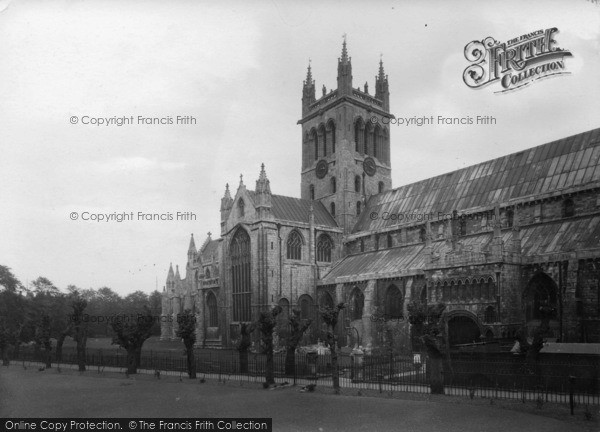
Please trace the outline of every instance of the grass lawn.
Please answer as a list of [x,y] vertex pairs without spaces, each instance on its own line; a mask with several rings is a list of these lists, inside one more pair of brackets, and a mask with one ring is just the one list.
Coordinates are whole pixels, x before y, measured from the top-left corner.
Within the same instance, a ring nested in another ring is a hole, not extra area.
[[[32,366],[24,370],[20,364],[0,368],[0,418],[27,417],[183,417],[187,418],[208,417],[272,417],[275,431],[384,431],[393,430],[412,431],[475,432],[538,431],[551,432],[597,430],[598,424],[584,420],[580,410],[576,419],[559,420],[527,412],[509,411],[485,402],[475,403],[465,398],[443,397],[417,400],[333,395],[330,389],[320,388],[314,393],[300,392],[298,387],[288,387],[272,390],[263,390],[258,384],[229,381],[225,384],[209,380],[205,383],[195,380],[167,377],[157,380],[147,374],[127,378],[121,374],[88,372],[82,375],[72,371],[57,372],[56,368],[40,372]],[[549,405],[543,409],[548,413],[554,409]]]

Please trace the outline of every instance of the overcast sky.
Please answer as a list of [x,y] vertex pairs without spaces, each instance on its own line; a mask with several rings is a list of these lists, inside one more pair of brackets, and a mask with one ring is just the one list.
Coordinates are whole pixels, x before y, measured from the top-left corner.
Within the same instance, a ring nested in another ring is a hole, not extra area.
[[[496,117],[497,125],[394,127],[391,133],[393,183],[395,187],[588,130],[600,127],[600,4],[587,0],[519,2],[436,1],[350,2],[270,2],[98,1],[2,1],[0,8],[0,264],[7,265],[24,284],[42,274],[63,289],[71,283],[83,288],[109,286],[123,295],[138,289],[147,292],[164,285],[169,263],[179,264],[184,275],[189,236],[194,233],[199,247],[209,230],[218,238],[220,198],[228,181],[236,191],[240,173],[251,190],[264,161],[273,193],[300,197],[301,131],[296,122],[300,118],[302,83],[310,57],[317,90],[335,87],[343,33],[347,34],[355,87],[368,82],[372,91],[381,53],[389,79],[391,112],[398,117],[441,115],[449,117],[488,115]],[[491,36],[502,42],[534,31],[557,26],[556,44],[574,54],[564,62],[569,75],[542,80],[521,90],[500,95],[498,84],[476,90],[466,87],[461,76],[468,63],[464,56],[465,44]],[[70,213],[139,213],[194,212],[197,221],[163,221],[95,222],[70,219]],[[170,117],[195,116],[197,125],[146,125],[98,126],[81,124],[82,117]],[[71,125],[70,117],[77,116],[80,122]]]

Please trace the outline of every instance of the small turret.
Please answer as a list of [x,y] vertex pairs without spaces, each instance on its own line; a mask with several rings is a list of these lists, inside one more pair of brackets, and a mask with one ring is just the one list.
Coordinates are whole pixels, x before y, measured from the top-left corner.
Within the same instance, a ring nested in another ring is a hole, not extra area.
[[271,209],[272,203],[272,194],[270,188],[270,182],[266,174],[264,163],[261,164],[261,169],[258,180],[256,181],[255,196],[255,203],[257,212],[259,218],[263,219],[272,217]]
[[337,81],[338,93],[341,95],[351,95],[353,90],[352,85],[352,70],[351,59],[348,55],[346,41],[346,35],[344,35],[342,50],[342,56],[338,60],[338,72]]
[[172,263],[170,263],[170,265],[167,277],[166,284],[166,289],[168,293],[172,293],[172,292],[174,288],[174,284],[175,278]]
[[316,101],[315,82],[312,76],[311,65],[309,59],[309,62],[306,79],[303,83],[302,108],[302,115],[304,116],[309,110],[309,106]]
[[378,76],[376,76],[375,93],[375,98],[381,100],[383,103],[383,107],[385,111],[389,112],[389,93],[388,76],[384,72],[383,64],[382,59],[380,59]]
[[194,240],[193,234],[192,232],[188,251],[188,266],[192,266],[194,260],[197,253],[197,252]]
[[224,222],[228,217],[230,213],[233,204],[233,200],[231,196],[229,188],[229,184],[227,182],[224,195],[221,200],[221,209],[220,207],[221,215],[221,221]]

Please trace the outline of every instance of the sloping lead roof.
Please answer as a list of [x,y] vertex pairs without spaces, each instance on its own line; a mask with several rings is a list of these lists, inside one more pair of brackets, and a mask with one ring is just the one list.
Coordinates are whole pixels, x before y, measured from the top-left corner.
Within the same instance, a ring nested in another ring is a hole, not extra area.
[[[523,228],[521,232],[521,247],[523,256],[533,258],[551,254],[580,251],[600,247],[600,216],[590,216],[546,223]],[[348,256],[338,263],[332,269],[322,280],[323,284],[336,283],[335,279],[340,277],[373,278],[373,273],[380,277],[384,277],[388,274],[401,272],[406,273],[422,271],[428,259],[426,247],[422,243],[413,245],[398,247]],[[492,240],[493,233],[488,233],[468,236],[461,238],[460,242],[465,250],[477,251],[485,248]],[[451,245],[443,240],[432,242],[433,254],[448,253],[451,249]],[[511,231],[506,230],[502,233],[506,249],[510,248]]]
[[372,221],[369,216],[373,211],[381,215],[385,212],[400,214],[404,213],[427,214],[431,212],[437,217],[437,212],[450,213],[455,209],[459,211],[482,206],[490,206],[497,202],[506,202],[513,199],[530,195],[537,195],[600,180],[600,129],[595,129],[588,132],[569,137],[523,151],[414,183],[371,197],[365,210],[355,226],[352,232],[373,231],[397,224],[396,220],[378,218]]
[[209,240],[203,247],[201,251],[201,258],[202,262],[212,261],[212,257],[214,254],[215,259],[218,259],[217,249],[221,239],[215,240]]
[[565,221],[560,221],[538,225],[523,229],[521,233],[521,243],[522,251],[524,256],[536,256],[564,252],[571,252],[600,247],[600,216],[591,217]]
[[272,195],[272,212],[275,218],[281,220],[306,223],[309,223],[309,215],[311,202],[313,204],[314,220],[316,225],[332,227],[338,227],[336,222],[321,202],[277,195]]

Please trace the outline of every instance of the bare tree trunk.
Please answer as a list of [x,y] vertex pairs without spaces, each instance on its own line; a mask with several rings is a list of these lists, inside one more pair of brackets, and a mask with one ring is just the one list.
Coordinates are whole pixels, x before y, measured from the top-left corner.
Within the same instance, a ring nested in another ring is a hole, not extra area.
[[2,365],[5,366],[9,366],[10,362],[8,351],[9,351],[7,346],[3,346],[0,351],[2,360]]
[[45,348],[44,353],[45,362],[45,366],[47,369],[51,368],[51,349],[49,348]]
[[295,361],[295,350],[290,347],[288,347],[286,351],[285,364],[285,374],[290,376],[295,375],[296,362]]
[[193,344],[189,345],[186,345],[187,365],[189,379],[196,379],[196,371],[195,358],[193,348]]
[[62,332],[57,340],[56,351],[56,361],[61,363],[62,359],[62,352],[64,341],[67,335],[68,334],[63,333]]
[[127,373],[130,374],[136,374],[137,372],[137,347],[131,347],[127,349]]
[[333,387],[336,394],[339,394],[340,390],[339,379],[338,362],[338,358],[336,348],[336,339],[334,336],[333,342],[330,347],[331,355],[332,371],[332,375]]
[[266,383],[270,385],[275,384],[274,375],[273,352],[273,345],[271,344],[267,347],[266,354],[266,373],[265,375]]
[[240,372],[241,373],[248,373],[248,351],[247,349],[245,350],[240,350],[239,352]]
[[77,340],[77,352],[78,370],[83,373],[86,369],[86,346],[87,338],[81,338],[84,340]]

